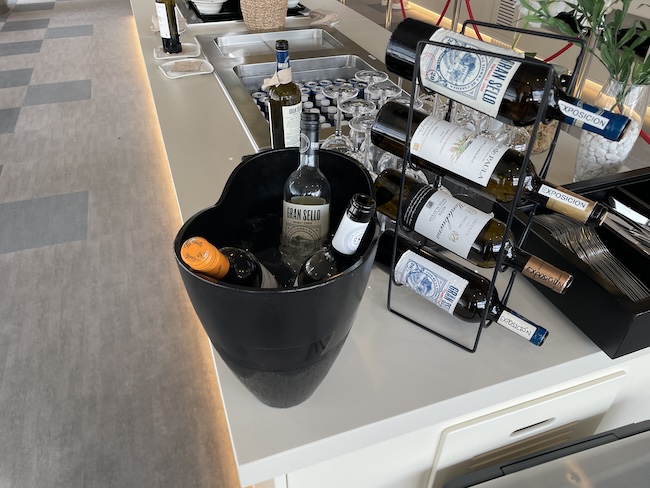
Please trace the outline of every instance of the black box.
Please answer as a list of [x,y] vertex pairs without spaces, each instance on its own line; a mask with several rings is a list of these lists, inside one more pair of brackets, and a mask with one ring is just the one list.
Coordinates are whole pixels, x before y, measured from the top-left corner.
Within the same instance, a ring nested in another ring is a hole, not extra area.
[[[533,221],[524,245],[526,250],[574,276],[574,282],[563,296],[543,286],[533,283],[554,305],[612,359],[650,346],[650,298],[639,301],[632,301],[551,236],[545,228]],[[645,215],[650,215],[650,168],[641,169],[567,185],[567,189],[596,201],[607,202],[608,196],[613,196],[639,210]],[[607,228],[602,226],[597,229],[598,234],[614,256],[637,275],[646,286],[650,287],[650,261],[645,254]],[[528,218],[526,207],[516,210],[513,225],[514,234],[520,237]],[[505,221],[509,207],[497,204],[494,211],[496,216]],[[537,214],[548,212],[545,208],[538,208]]]

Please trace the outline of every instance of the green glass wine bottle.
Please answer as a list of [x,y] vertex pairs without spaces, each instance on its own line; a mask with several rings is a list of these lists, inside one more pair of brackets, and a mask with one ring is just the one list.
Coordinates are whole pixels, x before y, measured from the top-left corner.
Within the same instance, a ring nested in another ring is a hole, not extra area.
[[[493,196],[500,202],[511,202],[515,197],[521,167],[524,163],[524,155],[500,143],[479,135],[468,129],[414,110],[411,127],[410,153],[412,162],[426,168],[428,163],[434,166],[433,171],[458,177],[464,182]],[[533,164],[529,161],[526,166],[523,192],[522,196],[587,225],[599,226],[608,214],[607,209],[602,203],[596,202],[544,180],[537,175]],[[380,148],[400,157],[404,155],[409,107],[389,100],[379,111],[371,132],[372,143]]]
[[289,45],[287,40],[277,40],[276,45],[277,72],[280,83],[270,87],[268,95],[270,132],[272,148],[276,149],[300,146],[300,121],[302,109],[301,94],[300,88],[292,81],[289,57]]
[[156,4],[156,11],[159,25],[160,33],[162,40],[163,50],[167,53],[173,54],[182,52],[182,46],[179,35],[175,10],[175,0],[155,0]]
[[[533,124],[541,107],[549,71],[543,62],[523,63],[502,58],[497,54],[517,56],[516,52],[468,37],[409,17],[401,22],[394,31],[388,43],[385,59],[387,68],[392,72],[411,81],[413,77],[418,42],[428,40],[460,47],[495,52],[496,56],[442,47],[431,44],[424,47],[420,57],[420,79],[423,86],[451,99],[512,125],[525,126]],[[557,74],[551,69],[552,83],[543,122],[553,119],[599,134],[611,140],[619,141],[630,123],[630,118],[588,104],[566,93]]]
[[[487,320],[491,320],[538,346],[542,345],[548,335],[548,331],[508,308],[500,301],[496,289],[488,305],[489,280],[444,256],[429,250],[398,234],[396,246],[395,267],[394,275],[396,283],[403,285],[429,301],[441,309],[466,322],[479,323],[485,313]],[[379,239],[376,261],[386,266],[391,265],[395,234],[391,231],[386,231]]]
[[[517,247],[511,231],[506,234],[506,225],[501,221],[455,198],[443,187],[438,188],[431,185],[424,184],[406,176],[402,198],[403,211],[402,216],[403,225],[478,266],[485,268],[495,268],[503,244],[503,263],[527,277],[559,293],[564,293],[573,281],[573,277],[569,274]],[[375,181],[377,211],[397,221],[400,200],[401,172],[393,169],[387,169],[380,174]]]

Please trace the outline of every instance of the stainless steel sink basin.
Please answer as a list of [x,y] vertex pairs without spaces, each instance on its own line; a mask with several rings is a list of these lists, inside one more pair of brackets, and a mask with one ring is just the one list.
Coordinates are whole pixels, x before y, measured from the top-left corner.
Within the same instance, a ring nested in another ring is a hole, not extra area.
[[280,39],[285,39],[289,41],[292,56],[299,52],[341,48],[342,44],[327,32],[319,28],[312,29],[299,29],[291,31],[273,32],[224,36],[215,37],[216,43],[223,55],[231,57],[241,57],[261,55],[275,55],[275,42]]
[[[268,123],[250,94],[259,90],[264,78],[269,78],[275,72],[275,39],[289,39],[292,73],[294,81],[304,81],[341,78],[350,79],[360,70],[369,69],[387,71],[384,64],[334,28],[326,26],[311,29],[301,26],[294,29],[289,28],[279,32],[251,33],[234,32],[218,36],[200,35],[196,38],[207,58],[215,68],[215,75],[224,89],[251,141],[258,149],[271,146]],[[325,129],[320,131],[322,140],[332,133],[334,129]],[[393,81],[397,83],[397,78],[391,76]]]

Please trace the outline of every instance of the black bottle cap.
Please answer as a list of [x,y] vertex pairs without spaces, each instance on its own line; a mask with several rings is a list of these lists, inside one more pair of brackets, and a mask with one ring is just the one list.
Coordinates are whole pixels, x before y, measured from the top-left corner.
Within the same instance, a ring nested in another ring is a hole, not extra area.
[[310,112],[306,112],[301,114],[301,131],[306,132],[310,130],[318,130],[320,126],[320,114]]
[[277,40],[276,43],[276,50],[283,51],[288,51],[289,47],[289,45],[287,40]]
[[376,202],[371,196],[357,192],[352,198],[347,210],[347,214],[350,219],[357,222],[369,222],[374,214],[376,207]]

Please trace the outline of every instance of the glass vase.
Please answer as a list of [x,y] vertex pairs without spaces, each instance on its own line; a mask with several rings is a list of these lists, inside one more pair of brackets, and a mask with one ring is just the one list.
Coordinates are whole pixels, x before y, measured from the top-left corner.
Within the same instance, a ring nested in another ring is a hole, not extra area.
[[580,181],[616,173],[620,170],[633,147],[642,129],[650,92],[650,85],[635,85],[625,84],[613,79],[609,79],[597,97],[594,105],[611,111],[615,113],[621,113],[631,119],[629,126],[619,141],[612,141],[591,132],[583,131],[580,138],[573,181]]

